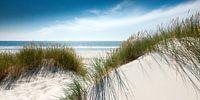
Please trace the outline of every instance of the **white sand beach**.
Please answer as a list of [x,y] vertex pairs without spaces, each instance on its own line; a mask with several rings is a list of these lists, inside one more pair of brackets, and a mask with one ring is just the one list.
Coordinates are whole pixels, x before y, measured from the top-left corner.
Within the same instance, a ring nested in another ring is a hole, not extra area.
[[200,0],[0,0],[0,100],[200,100]]
[[[135,100],[200,100],[200,96],[192,87],[188,82],[183,81],[181,77],[161,58],[155,53],[155,54],[150,55],[146,55],[138,59],[120,67],[121,68],[118,69],[123,71],[126,77],[130,87],[128,88],[132,91],[133,95],[133,96],[128,98]],[[67,85],[70,81],[69,76],[65,75],[60,75],[58,74],[54,76],[56,77],[45,77],[37,76],[33,78],[30,82],[21,82],[16,84],[13,89],[9,90],[0,89],[0,100],[59,100],[59,97],[65,96],[64,95],[63,89],[67,87]],[[88,51],[86,52],[78,52],[79,55],[83,56],[83,58],[91,59],[91,58],[99,56],[99,52],[101,55],[105,55],[105,52],[96,51]],[[116,97],[120,98],[117,100],[127,100],[124,96],[119,93]]]

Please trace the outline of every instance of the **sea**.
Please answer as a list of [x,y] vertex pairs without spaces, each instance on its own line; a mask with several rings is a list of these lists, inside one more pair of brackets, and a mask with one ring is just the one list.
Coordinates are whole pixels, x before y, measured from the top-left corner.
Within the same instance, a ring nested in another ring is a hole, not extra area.
[[95,50],[111,50],[119,47],[122,41],[0,41],[0,50],[19,50],[23,48],[23,46],[30,45],[30,44],[46,46],[52,46],[54,45],[65,46],[73,48],[77,51]]

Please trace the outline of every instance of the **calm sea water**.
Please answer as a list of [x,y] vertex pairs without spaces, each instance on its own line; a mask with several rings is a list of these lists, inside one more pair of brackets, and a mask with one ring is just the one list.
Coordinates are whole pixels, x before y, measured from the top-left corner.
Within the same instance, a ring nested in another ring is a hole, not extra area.
[[116,48],[118,48],[121,43],[121,41],[0,41],[0,50],[17,50],[21,49],[24,45],[28,45],[32,43],[36,44],[37,45],[49,46],[50,45],[58,45],[71,47],[75,49],[76,50],[108,50]]

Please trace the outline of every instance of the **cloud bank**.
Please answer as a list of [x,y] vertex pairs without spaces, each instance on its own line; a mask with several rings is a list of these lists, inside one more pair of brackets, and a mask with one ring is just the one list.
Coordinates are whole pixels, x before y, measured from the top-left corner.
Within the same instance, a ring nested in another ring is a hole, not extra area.
[[[130,36],[130,35],[135,33],[135,32],[144,30],[145,29],[147,30],[156,28],[158,24],[165,23],[169,22],[172,19],[177,17],[182,18],[184,18],[199,11],[200,11],[200,0],[194,0],[196,1],[192,1],[185,3],[181,4],[171,7],[156,9],[152,11],[148,12],[144,14],[139,14],[143,11],[140,9],[132,8],[126,9],[126,11],[123,10],[124,7],[128,7],[125,5],[128,4],[123,2],[106,11],[101,11],[97,9],[91,9],[87,12],[92,13],[96,15],[92,17],[77,17],[72,20],[64,20],[60,23],[55,23],[57,24],[46,26],[48,27],[43,27],[38,30],[33,31],[25,34],[19,34],[17,37],[23,40],[65,40],[72,41],[77,40],[75,41],[83,40],[81,41],[87,40],[91,41],[100,40],[124,40]],[[7,37],[11,38],[16,39],[16,36],[15,37],[9,36]]]

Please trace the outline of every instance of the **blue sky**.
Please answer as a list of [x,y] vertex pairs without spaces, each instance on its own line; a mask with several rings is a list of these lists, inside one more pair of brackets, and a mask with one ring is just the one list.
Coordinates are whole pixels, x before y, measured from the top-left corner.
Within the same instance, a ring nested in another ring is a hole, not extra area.
[[[0,40],[35,40],[70,41],[84,41],[107,40],[124,40],[130,36],[130,35],[143,30],[152,30],[156,29],[157,25],[163,23],[167,23],[173,18],[179,17],[183,18],[188,16],[199,11],[200,9],[200,0],[0,0]],[[190,8],[190,14],[187,13]]]

